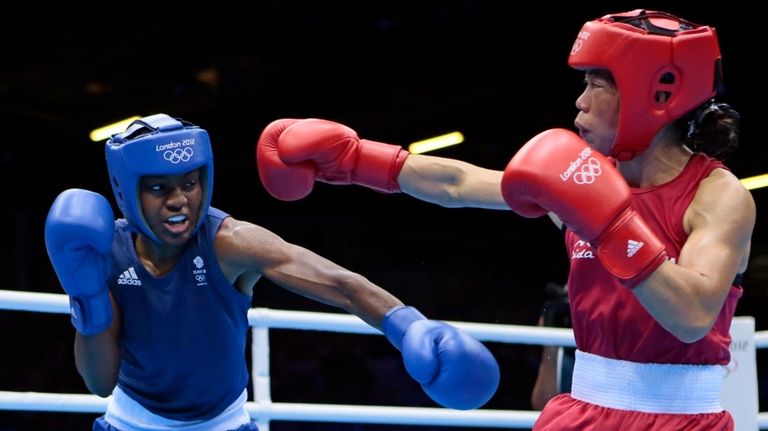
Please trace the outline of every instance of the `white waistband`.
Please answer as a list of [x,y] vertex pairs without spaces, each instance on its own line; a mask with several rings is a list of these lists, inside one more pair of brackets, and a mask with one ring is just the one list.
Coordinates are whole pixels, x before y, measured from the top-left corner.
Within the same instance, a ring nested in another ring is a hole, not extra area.
[[143,407],[117,386],[116,386],[107,407],[105,418],[110,425],[123,431],[220,431],[233,430],[250,421],[250,417],[245,408],[245,403],[247,399],[247,389],[243,390],[241,395],[219,415],[209,420],[192,422],[171,420],[152,413]]
[[651,413],[687,414],[716,413],[723,410],[720,404],[721,387],[726,374],[726,367],[718,365],[699,365],[640,363],[606,358],[577,350],[573,376],[571,398],[610,408]]

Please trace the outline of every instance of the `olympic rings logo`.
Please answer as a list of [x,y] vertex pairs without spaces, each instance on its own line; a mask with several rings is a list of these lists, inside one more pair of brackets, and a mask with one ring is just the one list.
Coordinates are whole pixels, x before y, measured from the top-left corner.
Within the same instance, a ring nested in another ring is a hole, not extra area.
[[186,162],[190,160],[194,153],[194,151],[189,147],[183,148],[185,149],[178,148],[174,150],[168,150],[163,153],[163,158],[168,161],[174,164],[177,164],[181,162]]
[[575,55],[576,53],[580,51],[583,45],[583,41],[579,39],[576,39],[573,44],[571,50],[571,55]]
[[599,160],[592,157],[587,160],[586,164],[582,165],[579,171],[575,172],[573,176],[573,181],[577,184],[593,184],[597,176],[602,175],[601,166]]
[[586,40],[588,40],[592,33],[585,31],[581,30],[578,35],[572,46],[570,54],[574,55],[579,52],[582,48]]

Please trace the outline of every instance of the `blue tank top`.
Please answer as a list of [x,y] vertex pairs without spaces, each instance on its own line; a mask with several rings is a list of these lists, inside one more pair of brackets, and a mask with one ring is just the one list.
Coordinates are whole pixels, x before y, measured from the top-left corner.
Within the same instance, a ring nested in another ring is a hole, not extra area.
[[169,419],[187,421],[213,418],[240,396],[249,381],[245,357],[246,338],[248,329],[247,314],[251,298],[240,293],[224,276],[216,258],[213,242],[222,222],[229,215],[211,207],[206,220],[195,236],[190,240],[173,270],[161,277],[155,277],[146,271],[138,259],[132,238],[132,230],[124,219],[116,221],[116,234],[112,247],[112,273],[109,279],[109,287],[121,312],[122,324],[120,337],[121,361],[118,384],[129,396],[151,412]]

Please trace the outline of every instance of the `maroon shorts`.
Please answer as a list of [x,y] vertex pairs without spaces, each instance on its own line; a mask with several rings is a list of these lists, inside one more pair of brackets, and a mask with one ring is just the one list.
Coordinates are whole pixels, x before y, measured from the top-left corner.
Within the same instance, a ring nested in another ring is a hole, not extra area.
[[561,394],[550,400],[547,404],[533,427],[533,431],[603,431],[610,430],[633,431],[734,431],[734,422],[730,413],[726,411],[715,413],[689,414],[648,413],[635,411],[621,410],[604,407],[571,398],[569,394]]

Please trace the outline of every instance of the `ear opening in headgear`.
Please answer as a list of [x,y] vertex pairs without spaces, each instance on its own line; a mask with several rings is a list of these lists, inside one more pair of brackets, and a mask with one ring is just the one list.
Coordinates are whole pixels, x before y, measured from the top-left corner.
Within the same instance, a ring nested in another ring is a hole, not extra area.
[[[672,72],[666,72],[661,75],[658,82],[663,87],[671,87],[675,84],[676,80],[676,75]],[[654,97],[655,103],[661,104],[665,103],[671,99],[672,95],[672,91],[668,90],[656,90]]]

